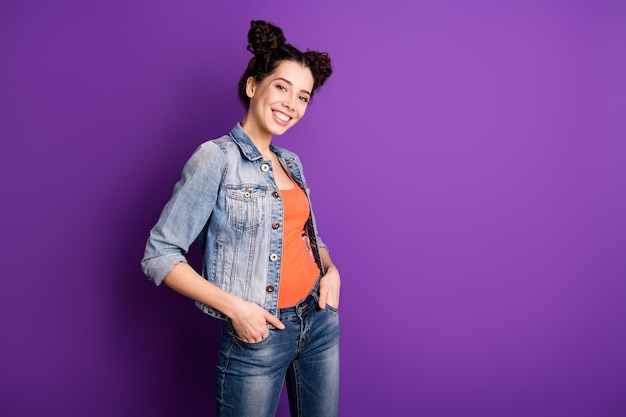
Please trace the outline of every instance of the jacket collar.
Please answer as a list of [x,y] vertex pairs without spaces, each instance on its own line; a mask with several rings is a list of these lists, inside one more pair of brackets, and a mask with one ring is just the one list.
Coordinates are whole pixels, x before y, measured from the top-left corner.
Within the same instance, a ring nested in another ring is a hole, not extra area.
[[243,129],[239,121],[231,131],[230,135],[234,141],[240,148],[244,156],[250,160],[256,160],[262,157],[260,152]]
[[[230,134],[231,137],[234,141],[240,148],[244,156],[251,161],[261,159],[262,155],[260,152],[243,129],[239,121],[231,131]],[[271,143],[269,148],[280,157],[283,158],[285,157],[283,149]]]

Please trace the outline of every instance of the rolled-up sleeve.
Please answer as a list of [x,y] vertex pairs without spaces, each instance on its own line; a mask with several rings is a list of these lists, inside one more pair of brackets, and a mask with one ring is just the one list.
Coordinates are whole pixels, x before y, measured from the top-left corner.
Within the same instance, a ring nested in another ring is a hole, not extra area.
[[155,226],[151,229],[141,264],[143,272],[157,285],[161,284],[166,276],[177,263],[187,262],[186,255],[191,245],[197,238],[206,224],[214,208],[220,183],[225,165],[225,159],[222,150],[215,144],[211,142],[204,142],[193,154],[184,166],[181,179],[175,184],[173,194],[165,206]]

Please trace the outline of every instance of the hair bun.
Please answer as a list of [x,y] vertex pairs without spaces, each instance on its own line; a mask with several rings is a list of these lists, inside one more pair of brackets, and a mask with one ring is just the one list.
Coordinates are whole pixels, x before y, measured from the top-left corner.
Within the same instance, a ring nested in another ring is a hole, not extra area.
[[251,27],[248,33],[248,45],[247,49],[255,55],[261,54],[269,50],[274,49],[285,44],[286,40],[282,30],[278,27],[267,22],[258,20],[251,20]]
[[328,77],[332,74],[332,70],[331,61],[327,53],[323,52],[311,51],[310,50],[303,53],[304,56],[307,60],[316,84],[316,88],[321,87],[325,82]]

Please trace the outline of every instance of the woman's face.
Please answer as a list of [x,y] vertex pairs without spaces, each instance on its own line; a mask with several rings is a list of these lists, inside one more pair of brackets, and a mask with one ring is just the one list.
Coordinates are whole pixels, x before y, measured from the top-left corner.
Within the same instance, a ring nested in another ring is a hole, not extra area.
[[274,72],[270,73],[265,79],[258,83],[251,77],[247,80],[246,92],[250,99],[250,105],[242,124],[249,136],[258,138],[283,134],[303,117],[310,99],[314,81],[311,71],[299,63],[291,61],[282,61]]

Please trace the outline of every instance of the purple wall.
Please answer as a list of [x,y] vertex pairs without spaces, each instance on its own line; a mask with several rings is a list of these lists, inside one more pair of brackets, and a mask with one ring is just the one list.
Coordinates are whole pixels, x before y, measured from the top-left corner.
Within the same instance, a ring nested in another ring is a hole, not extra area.
[[[379,2],[349,6],[326,0],[303,5],[257,2],[161,2],[113,1],[4,1],[0,7],[0,88],[2,208],[2,290],[0,294],[0,416],[149,416],[213,415],[213,384],[218,325],[168,288],[156,288],[141,273],[139,263],[147,234],[180,174],[184,162],[199,143],[227,132],[242,115],[234,88],[247,60],[246,33],[251,19],[267,19],[282,26],[289,41],[302,48],[328,50],[336,71],[314,101],[304,121],[277,142],[299,153],[305,163],[321,230],[343,275],[341,416],[511,417],[524,416],[626,416],[626,80],[626,3],[620,0]],[[289,415],[282,401],[279,416]]]

